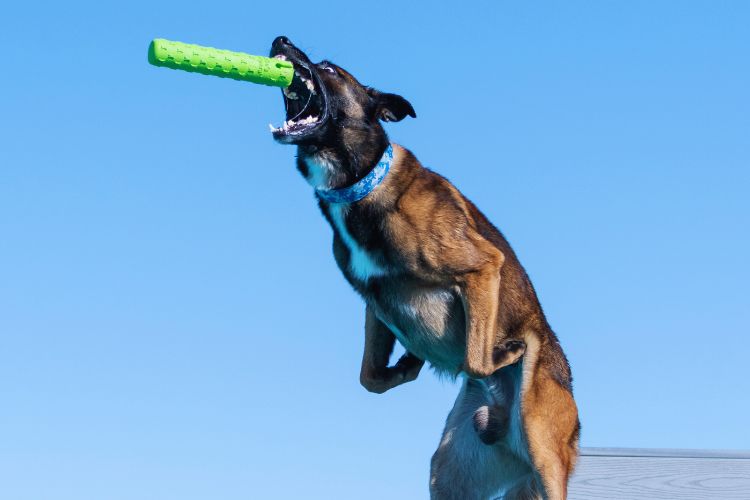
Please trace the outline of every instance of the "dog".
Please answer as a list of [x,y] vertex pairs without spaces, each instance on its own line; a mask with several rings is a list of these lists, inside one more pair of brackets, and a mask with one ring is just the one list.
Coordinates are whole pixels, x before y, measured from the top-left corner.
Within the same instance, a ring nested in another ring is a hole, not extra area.
[[[283,126],[270,128],[276,142],[297,146],[297,168],[314,190],[321,212],[333,228],[333,255],[346,280],[365,301],[365,343],[359,382],[368,390],[378,394],[415,379],[426,361],[439,373],[463,378],[462,389],[448,418],[437,450],[431,460],[430,491],[432,500],[538,499],[561,500],[567,497],[567,484],[577,459],[580,426],[569,364],[554,333],[547,322],[531,282],[507,241],[479,210],[446,179],[422,166],[410,151],[390,142],[381,122],[395,122],[417,114],[405,98],[364,86],[342,68],[326,60],[316,64],[284,36],[275,39],[269,56],[292,62],[296,73],[291,85],[283,90],[286,116]],[[396,339],[407,349],[394,365],[388,366]]]

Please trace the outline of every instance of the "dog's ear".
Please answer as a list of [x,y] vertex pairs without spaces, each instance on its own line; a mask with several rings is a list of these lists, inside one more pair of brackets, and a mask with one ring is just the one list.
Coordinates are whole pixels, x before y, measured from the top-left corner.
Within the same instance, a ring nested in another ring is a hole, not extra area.
[[416,114],[411,104],[404,98],[396,94],[388,93],[384,93],[372,88],[367,87],[367,91],[374,103],[376,116],[383,121],[399,121],[405,118],[407,115],[416,118]]

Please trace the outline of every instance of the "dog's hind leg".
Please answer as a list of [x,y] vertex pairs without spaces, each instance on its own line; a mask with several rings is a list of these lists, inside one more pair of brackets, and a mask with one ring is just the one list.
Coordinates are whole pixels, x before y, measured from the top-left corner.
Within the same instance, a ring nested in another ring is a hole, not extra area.
[[485,392],[480,383],[474,380],[466,380],[451,412],[448,417],[440,444],[432,459],[431,466],[430,491],[432,500],[487,500],[496,497],[499,491],[513,486],[519,478],[531,472],[529,466],[511,455],[502,452],[497,445],[486,445],[480,438],[475,427],[475,415],[489,404]]
[[522,406],[523,422],[530,458],[542,482],[546,500],[565,500],[567,496],[567,486],[569,477],[573,471],[578,452],[578,440],[579,426],[577,410],[570,390],[564,387],[545,367],[546,363],[538,363],[534,371],[535,359],[524,365],[524,386]]
[[543,496],[540,490],[541,490],[537,477],[533,474],[528,474],[519,481],[518,483],[508,490],[505,493],[501,498],[503,500],[543,500]]
[[[573,470],[577,454],[577,448],[571,442],[578,430],[575,423],[563,429],[559,424],[568,417],[562,412],[544,415],[526,416],[525,421],[525,426],[531,459],[535,468],[539,475],[545,491],[545,500],[565,500],[567,496],[567,486],[569,478]],[[556,416],[559,421],[554,421]]]

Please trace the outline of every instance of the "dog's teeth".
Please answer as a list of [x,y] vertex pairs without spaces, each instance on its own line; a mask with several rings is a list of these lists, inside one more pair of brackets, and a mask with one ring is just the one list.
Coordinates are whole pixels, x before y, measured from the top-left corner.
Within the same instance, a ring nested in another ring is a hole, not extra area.
[[287,88],[286,87],[283,91],[284,95],[289,99],[293,100],[297,100],[298,99],[298,95],[295,92],[291,91]]
[[311,93],[315,94],[315,87],[312,81],[308,80],[303,80],[305,84],[310,91]]
[[287,60],[286,56],[282,55],[283,54],[279,54],[273,57],[276,59],[277,59],[285,61]]

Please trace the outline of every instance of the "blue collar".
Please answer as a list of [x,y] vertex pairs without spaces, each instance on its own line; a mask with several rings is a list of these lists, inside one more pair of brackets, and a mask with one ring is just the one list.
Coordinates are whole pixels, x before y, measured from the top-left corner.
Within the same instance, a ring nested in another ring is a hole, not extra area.
[[383,155],[375,167],[364,177],[353,185],[344,188],[336,189],[316,189],[316,194],[325,201],[331,203],[351,203],[359,201],[364,198],[374,190],[383,180],[389,171],[393,158],[393,149],[391,144],[389,143]]

